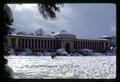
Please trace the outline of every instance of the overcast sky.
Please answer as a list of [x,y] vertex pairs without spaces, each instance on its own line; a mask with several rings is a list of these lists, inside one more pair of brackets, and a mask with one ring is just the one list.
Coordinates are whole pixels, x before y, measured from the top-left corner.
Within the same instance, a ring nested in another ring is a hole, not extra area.
[[35,4],[24,4],[20,5],[14,4],[9,4],[9,5],[13,12],[14,20],[13,27],[17,29],[16,30],[17,32],[22,31],[30,33],[35,31],[36,30],[40,28],[44,28],[43,29],[46,33],[57,32],[61,30],[65,30],[70,33],[77,35],[77,38],[99,38],[102,36],[111,36],[116,35],[116,5],[114,4],[64,4],[64,6],[60,8],[60,13],[57,13],[57,19],[53,21],[44,19],[40,13],[38,11],[37,5]]

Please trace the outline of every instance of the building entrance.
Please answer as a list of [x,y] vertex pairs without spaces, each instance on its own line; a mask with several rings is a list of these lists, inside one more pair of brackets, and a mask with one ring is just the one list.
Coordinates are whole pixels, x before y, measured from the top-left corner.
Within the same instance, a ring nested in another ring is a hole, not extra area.
[[70,45],[71,44],[67,43],[65,45],[65,49],[69,54],[70,50]]

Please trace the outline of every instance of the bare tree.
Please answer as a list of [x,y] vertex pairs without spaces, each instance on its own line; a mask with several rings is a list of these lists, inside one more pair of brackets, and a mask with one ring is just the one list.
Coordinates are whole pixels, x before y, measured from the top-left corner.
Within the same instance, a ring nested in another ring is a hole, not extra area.
[[35,34],[38,36],[44,36],[45,34],[44,30],[41,28],[37,30],[36,29]]

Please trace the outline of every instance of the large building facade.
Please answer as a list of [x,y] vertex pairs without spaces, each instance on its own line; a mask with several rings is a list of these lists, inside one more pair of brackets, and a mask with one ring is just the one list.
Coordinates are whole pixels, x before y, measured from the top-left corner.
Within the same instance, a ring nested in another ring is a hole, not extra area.
[[33,51],[34,52],[40,52],[45,51],[52,52],[58,50],[56,49],[64,48],[68,53],[73,52],[79,52],[81,48],[82,49],[92,49],[93,51],[97,51],[102,52],[110,50],[111,44],[111,40],[98,39],[98,40],[82,39],[78,39],[77,40],[76,35],[68,33],[68,32],[61,30],[63,31],[61,31],[57,33],[52,36],[43,36],[27,35],[10,35],[9,40],[9,46],[17,51],[24,51],[25,49],[29,49]]

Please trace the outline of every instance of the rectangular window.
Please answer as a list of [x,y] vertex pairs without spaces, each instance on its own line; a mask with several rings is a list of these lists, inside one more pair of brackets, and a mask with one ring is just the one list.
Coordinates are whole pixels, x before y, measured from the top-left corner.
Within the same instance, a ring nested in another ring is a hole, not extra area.
[[56,40],[52,40],[54,41],[54,49],[56,49],[56,44],[57,46],[56,42],[57,44]]
[[20,49],[22,44],[21,43],[21,38],[18,39],[18,45]]
[[31,39],[29,39],[29,48],[31,48]]
[[24,39],[22,39],[22,48],[24,48]]
[[43,40],[41,40],[41,48],[43,48]]
[[78,42],[74,41],[74,49],[77,49],[77,43]]
[[76,42],[78,43],[77,47],[79,50],[79,41]]
[[37,39],[35,39],[35,48],[37,48]]
[[34,48],[34,40],[32,38],[32,48]]
[[46,40],[44,40],[44,46],[46,49]]
[[83,42],[81,40],[81,49],[83,49]]
[[49,49],[50,48],[49,41],[48,39],[47,41],[47,48]]
[[27,39],[25,39],[25,48],[27,48]]
[[16,48],[16,39],[18,38],[12,38],[11,41],[12,48]]
[[50,40],[51,44],[51,50],[52,48],[52,44],[53,46],[52,41],[53,40]]
[[38,47],[39,49],[41,45],[40,44],[40,40],[38,40]]

